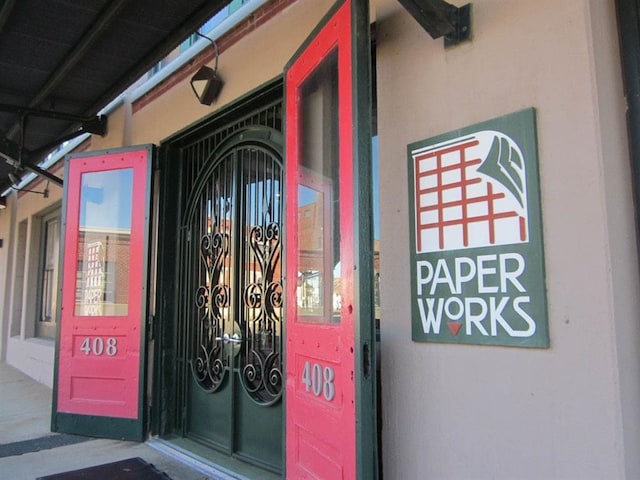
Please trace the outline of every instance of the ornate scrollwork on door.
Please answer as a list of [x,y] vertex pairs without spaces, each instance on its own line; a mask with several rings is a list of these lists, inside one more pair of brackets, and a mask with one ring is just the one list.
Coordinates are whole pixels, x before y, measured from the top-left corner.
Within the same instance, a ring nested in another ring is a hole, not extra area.
[[237,135],[238,140],[225,150],[204,173],[188,202],[190,213],[189,231],[194,240],[185,242],[187,254],[184,258],[185,267],[194,297],[187,309],[192,326],[189,334],[191,372],[198,385],[207,392],[217,392],[229,378],[233,382],[239,381],[252,400],[261,405],[270,405],[281,399],[283,384],[281,331],[283,304],[281,227],[283,210],[282,201],[282,167],[280,156],[271,148],[267,148],[258,141],[251,141],[251,132]]
[[215,391],[223,382],[228,366],[229,361],[222,340],[231,301],[230,294],[230,286],[225,283],[225,267],[230,251],[230,237],[228,233],[222,232],[213,232],[200,237],[200,265],[204,275],[205,284],[198,286],[195,297],[195,306],[197,310],[196,343],[192,372],[199,386],[205,390],[211,392]]
[[243,295],[243,305],[245,313],[245,329],[246,340],[241,363],[241,380],[248,394],[257,402],[263,404],[271,404],[281,397],[283,380],[281,350],[281,321],[283,294],[281,275],[281,234],[279,224],[271,222],[263,226],[252,226],[248,236],[248,243],[251,251],[253,270],[250,281],[245,284]]

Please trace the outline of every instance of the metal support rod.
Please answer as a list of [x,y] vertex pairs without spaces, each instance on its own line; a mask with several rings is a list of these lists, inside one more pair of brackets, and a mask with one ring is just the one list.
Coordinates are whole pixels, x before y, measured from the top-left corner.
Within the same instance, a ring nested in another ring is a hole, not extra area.
[[215,64],[214,71],[216,71],[217,73],[219,52],[217,44],[214,40],[203,34],[198,31],[193,32],[198,36],[208,40],[210,42],[211,42],[214,47],[215,51]]
[[39,104],[61,83],[66,79],[69,72],[81,61],[86,58],[86,54],[95,43],[102,38],[103,34],[109,29],[120,14],[131,0],[117,0],[108,3],[101,13],[97,17],[96,22],[87,29],[87,33],[82,37],[53,73],[44,86],[31,101],[29,106],[33,107]]
[[93,116],[89,117],[67,113],[48,110],[44,110],[8,104],[0,103],[0,111],[3,111],[18,114],[22,116],[35,116],[54,119],[57,120],[69,121],[81,123],[86,123],[94,121],[99,117]]
[[38,175],[42,176],[61,187],[63,186],[63,181],[62,179],[39,167],[25,162],[22,166],[27,169]]
[[29,156],[34,158],[38,158],[46,154],[58,146],[65,142],[73,139],[83,134],[87,133],[91,133],[81,129],[71,133],[57,138],[57,139],[50,143],[42,146],[37,149],[33,150],[29,152]]
[[[100,14],[97,21],[87,30],[87,32],[78,42],[47,80],[44,85],[30,101],[28,107],[34,108],[42,103],[67,77],[70,71],[81,61],[85,58],[90,49],[102,36],[111,26],[126,6],[130,0],[117,0],[109,3]],[[7,137],[11,138],[15,135],[17,126],[15,126],[8,132]]]

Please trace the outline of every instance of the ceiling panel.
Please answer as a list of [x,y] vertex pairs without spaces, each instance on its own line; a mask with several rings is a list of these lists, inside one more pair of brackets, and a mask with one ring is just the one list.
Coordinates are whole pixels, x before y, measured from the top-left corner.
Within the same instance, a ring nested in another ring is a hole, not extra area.
[[[207,20],[230,2],[223,0],[0,0],[0,104],[46,110],[89,117],[93,116]],[[45,156],[31,153],[78,129],[79,123],[30,116],[23,136],[20,129],[20,114],[0,107],[0,144],[7,140],[18,143],[23,139],[24,154],[22,160],[25,166],[38,163]],[[0,158],[0,194],[11,186],[7,174],[16,170]],[[17,172],[23,175],[30,170],[26,168]]]

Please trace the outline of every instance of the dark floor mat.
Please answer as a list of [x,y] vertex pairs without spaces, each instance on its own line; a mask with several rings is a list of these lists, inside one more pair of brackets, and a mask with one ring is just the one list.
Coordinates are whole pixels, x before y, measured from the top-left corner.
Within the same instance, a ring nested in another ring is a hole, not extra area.
[[88,437],[66,434],[54,434],[32,439],[5,444],[0,444],[0,458],[18,455],[70,445],[79,443],[93,439]]
[[169,476],[161,472],[141,458],[136,457],[120,461],[82,469],[40,477],[36,480],[126,480],[130,479],[141,480],[171,480]]

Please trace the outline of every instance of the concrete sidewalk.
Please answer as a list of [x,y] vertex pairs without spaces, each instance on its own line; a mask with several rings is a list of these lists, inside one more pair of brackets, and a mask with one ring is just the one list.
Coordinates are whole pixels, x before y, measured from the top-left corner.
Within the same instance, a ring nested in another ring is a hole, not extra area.
[[[48,475],[117,461],[132,457],[140,457],[168,475],[174,480],[225,480],[241,478],[216,471],[212,467],[177,453],[173,454],[171,449],[163,448],[162,444],[154,441],[141,443],[112,440],[81,438],[66,438],[50,432],[51,389],[38,383],[7,364],[0,362],[0,479],[30,480]],[[57,446],[56,440],[72,441],[72,444]],[[29,450],[44,448],[37,451]]]

